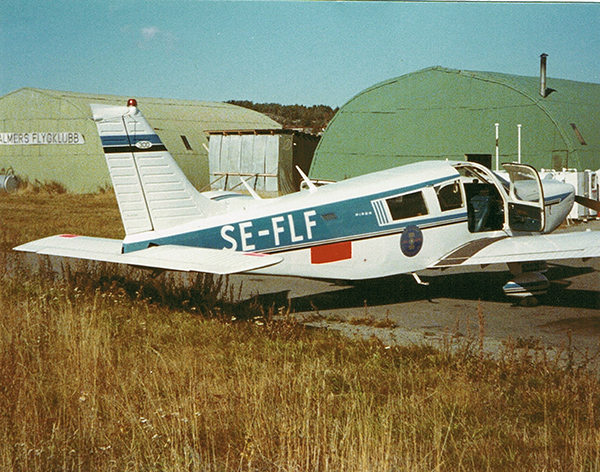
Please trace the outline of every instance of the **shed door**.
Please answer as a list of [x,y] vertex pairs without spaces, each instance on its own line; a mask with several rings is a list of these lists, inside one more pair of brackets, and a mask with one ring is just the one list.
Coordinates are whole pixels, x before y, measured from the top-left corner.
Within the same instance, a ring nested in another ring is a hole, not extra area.
[[511,229],[515,231],[534,232],[542,232],[545,227],[545,215],[543,187],[538,173],[533,167],[524,164],[508,163],[503,163],[502,165],[509,175],[510,183],[509,192],[508,211],[509,225]]

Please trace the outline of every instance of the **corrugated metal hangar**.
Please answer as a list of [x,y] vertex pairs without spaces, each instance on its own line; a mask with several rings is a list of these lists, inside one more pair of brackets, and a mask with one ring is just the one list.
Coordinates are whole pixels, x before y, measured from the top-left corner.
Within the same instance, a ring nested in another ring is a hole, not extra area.
[[342,106],[327,128],[316,150],[310,173],[312,179],[338,180],[413,162],[434,159],[462,160],[466,157],[495,167],[496,131],[495,123],[499,123],[499,162],[516,161],[518,154],[518,125],[521,125],[522,162],[540,169],[576,168],[581,171],[600,169],[600,84],[585,83],[544,77],[525,77],[498,73],[461,71],[439,67],[433,67],[385,81],[367,89]]
[[[0,98],[0,168],[12,168],[17,175],[32,180],[61,182],[71,192],[93,192],[110,184],[110,180],[97,130],[90,111],[90,103],[125,105],[129,97],[73,93],[29,88],[22,88]],[[226,129],[281,129],[280,125],[263,114],[227,103],[191,101],[136,97],[140,108],[191,182],[200,190],[209,184],[208,135],[205,130]]]

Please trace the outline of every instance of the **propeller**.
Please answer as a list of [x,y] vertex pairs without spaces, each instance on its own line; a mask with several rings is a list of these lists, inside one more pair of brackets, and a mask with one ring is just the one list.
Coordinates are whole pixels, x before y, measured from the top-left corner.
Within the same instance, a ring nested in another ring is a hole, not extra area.
[[600,201],[577,195],[575,195],[575,202],[585,207],[600,213]]

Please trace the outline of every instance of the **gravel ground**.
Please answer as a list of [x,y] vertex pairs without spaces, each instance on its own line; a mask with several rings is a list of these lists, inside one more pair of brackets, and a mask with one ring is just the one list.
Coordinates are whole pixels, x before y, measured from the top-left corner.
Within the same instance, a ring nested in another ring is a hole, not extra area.
[[[242,297],[259,294],[264,305],[279,308],[288,306],[293,315],[316,327],[339,330],[352,336],[377,337],[385,344],[430,343],[436,345],[454,340],[475,342],[479,348],[481,339],[485,351],[495,355],[510,346],[526,349],[538,354],[543,350],[550,357],[572,358],[580,364],[600,365],[597,358],[600,351],[600,260],[551,264],[547,275],[551,282],[551,287],[547,295],[540,297],[540,305],[531,307],[519,306],[503,295],[501,288],[507,280],[508,274],[482,271],[478,273],[430,277],[430,287],[418,286],[410,276],[400,276],[381,281],[353,286],[339,286],[326,282],[294,278],[251,276],[232,276],[230,280],[236,287],[242,287]],[[569,226],[561,231],[600,230],[600,221]]]

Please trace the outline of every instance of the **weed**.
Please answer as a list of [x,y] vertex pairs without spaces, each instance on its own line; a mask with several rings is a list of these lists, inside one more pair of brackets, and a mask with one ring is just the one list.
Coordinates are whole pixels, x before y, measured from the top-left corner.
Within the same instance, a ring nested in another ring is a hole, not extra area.
[[349,320],[349,324],[356,325],[368,326],[378,328],[383,328],[392,329],[398,327],[398,324],[391,319],[390,319],[389,314],[384,318],[377,318],[372,315],[367,316],[363,317],[355,317]]

